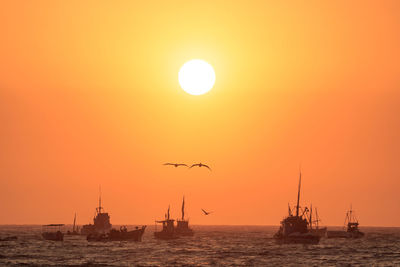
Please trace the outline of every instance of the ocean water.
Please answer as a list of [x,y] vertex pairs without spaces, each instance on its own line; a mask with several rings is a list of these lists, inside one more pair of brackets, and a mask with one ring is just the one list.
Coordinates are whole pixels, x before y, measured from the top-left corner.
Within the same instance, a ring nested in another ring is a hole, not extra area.
[[209,265],[214,266],[400,266],[400,228],[361,227],[361,231],[365,232],[366,236],[361,239],[322,239],[318,245],[280,245],[275,243],[272,237],[277,228],[273,226],[191,226],[195,231],[195,236],[182,238],[171,241],[157,240],[153,238],[154,226],[149,226],[146,231],[142,242],[109,242],[99,243],[87,242],[84,236],[66,236],[63,242],[46,241],[41,238],[41,226],[0,226],[0,239],[13,234],[18,236],[18,240],[0,242],[0,266],[205,266]]

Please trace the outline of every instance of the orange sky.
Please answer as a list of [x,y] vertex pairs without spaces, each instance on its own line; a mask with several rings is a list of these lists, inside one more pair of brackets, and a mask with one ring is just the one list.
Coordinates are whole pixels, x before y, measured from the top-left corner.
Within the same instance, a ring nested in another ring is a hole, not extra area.
[[[352,202],[362,225],[399,226],[400,150],[400,1],[274,1],[180,1],[16,1],[0,2],[0,224],[69,223],[77,211],[79,223],[89,223],[94,213],[100,183],[103,191],[103,203],[113,223],[150,224],[157,218],[161,218],[170,203],[173,217],[178,217],[182,195],[186,195],[189,218],[193,224],[278,224],[287,211],[287,203],[295,204],[299,163],[303,170],[302,205],[313,203],[326,225],[342,225],[346,211]],[[216,84],[210,92],[201,96],[192,96],[181,90],[178,81],[178,70],[183,63],[194,58],[200,58],[212,64],[216,73]],[[167,161],[208,163],[214,169],[176,169],[162,166]],[[202,216],[200,208],[216,211],[212,216]]]

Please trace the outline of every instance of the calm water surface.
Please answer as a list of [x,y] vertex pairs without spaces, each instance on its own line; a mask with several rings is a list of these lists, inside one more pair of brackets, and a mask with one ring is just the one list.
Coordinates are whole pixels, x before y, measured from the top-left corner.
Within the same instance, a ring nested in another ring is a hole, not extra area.
[[154,227],[148,227],[142,242],[122,242],[90,243],[86,241],[85,237],[77,236],[65,236],[64,242],[57,242],[41,240],[41,226],[0,226],[0,237],[5,237],[9,235],[17,235],[19,240],[13,241],[0,242],[0,266],[201,266],[205,265],[220,266],[363,266],[400,266],[400,228],[361,228],[366,234],[365,238],[356,240],[336,239],[322,239],[319,245],[278,245],[271,238],[277,228],[272,226],[192,226],[196,233],[194,237],[183,238],[172,241],[154,240],[153,235]]

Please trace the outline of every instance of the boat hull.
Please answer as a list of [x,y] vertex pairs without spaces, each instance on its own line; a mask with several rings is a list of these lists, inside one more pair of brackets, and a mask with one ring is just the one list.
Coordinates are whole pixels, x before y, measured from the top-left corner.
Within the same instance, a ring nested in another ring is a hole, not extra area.
[[194,232],[192,231],[184,231],[180,232],[177,232],[177,235],[182,236],[193,236],[194,234]]
[[179,238],[179,235],[174,232],[168,232],[163,231],[159,232],[154,232],[154,236],[156,239],[169,240],[175,239]]
[[146,228],[146,226],[141,227],[143,228],[133,230],[131,231],[125,231],[111,230],[109,233],[105,234],[93,233],[88,235],[87,237],[87,241],[92,242],[97,242],[118,241],[131,241],[138,242],[142,241],[142,237]]
[[58,231],[56,232],[44,232],[42,233],[42,237],[46,240],[59,241],[63,241],[64,237],[64,234],[62,232]]
[[192,236],[194,235],[194,231],[192,229],[188,228],[180,229],[181,228],[176,228],[175,233],[176,235],[181,236]]

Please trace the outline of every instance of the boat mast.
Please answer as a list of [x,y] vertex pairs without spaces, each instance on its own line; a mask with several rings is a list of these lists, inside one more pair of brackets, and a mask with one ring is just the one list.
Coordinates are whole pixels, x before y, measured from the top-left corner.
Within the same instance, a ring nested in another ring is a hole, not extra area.
[[99,200],[98,213],[101,213],[102,208],[101,203],[101,186],[99,186]]
[[301,171],[300,169],[299,178],[298,193],[297,203],[296,210],[296,217],[298,217],[299,213],[299,203],[300,197],[301,181]]
[[73,232],[75,232],[76,218],[76,212],[74,216],[73,228]]
[[349,222],[352,223],[353,221],[352,206],[352,205],[351,203],[349,214]]
[[184,211],[185,199],[183,195],[182,209],[182,222],[184,219]]
[[312,218],[312,203],[310,206],[310,217],[309,215],[310,223],[310,227],[312,230],[312,223],[313,225]]

